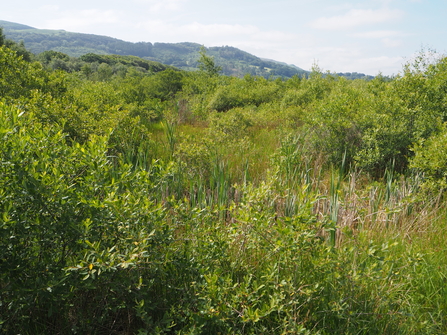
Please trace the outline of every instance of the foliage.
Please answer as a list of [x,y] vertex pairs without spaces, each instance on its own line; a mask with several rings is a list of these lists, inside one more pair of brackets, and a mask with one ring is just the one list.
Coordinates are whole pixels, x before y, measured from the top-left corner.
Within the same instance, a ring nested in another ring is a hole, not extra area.
[[199,65],[199,69],[207,74],[207,75],[211,76],[215,76],[219,74],[221,72],[222,68],[215,65],[214,59],[211,57],[206,55],[206,48],[202,47],[199,52],[200,56],[198,61]]
[[[309,78],[267,79],[250,75],[239,78],[198,71],[187,73],[169,68],[159,71],[144,68],[145,61],[132,57],[89,55],[80,61],[57,51],[41,53],[32,64],[6,45],[0,46],[0,277],[0,328],[3,333],[38,334],[376,334],[446,334],[447,309],[444,286],[446,266],[444,189],[446,185],[445,79],[447,71],[445,57],[430,61],[420,58],[396,78],[351,81],[323,72],[315,67]],[[250,57],[227,47],[224,52]]]
[[242,139],[247,133],[247,129],[250,125],[250,121],[237,109],[235,109],[223,114],[213,114],[210,118],[209,133],[214,142],[220,144],[224,143],[227,144],[233,141],[237,141]]
[[80,60],[87,63],[95,63],[102,64],[104,63],[113,66],[118,64],[122,64],[126,66],[132,66],[142,68],[153,73],[157,72],[162,71],[169,68],[160,63],[143,59],[139,57],[133,56],[107,55],[102,55],[89,53],[79,57]]
[[446,159],[447,137],[447,125],[445,124],[439,133],[435,134],[426,140],[415,144],[413,150],[415,154],[410,163],[410,167],[421,171],[426,179],[426,185],[436,191],[443,189],[447,186],[447,163]]
[[222,85],[218,88],[217,88],[208,105],[208,109],[215,110],[220,112],[227,111],[233,108],[251,105],[258,106],[264,103],[267,103],[274,100],[278,95],[278,86],[275,82],[269,81],[263,78],[247,75],[241,80],[233,79],[226,85]]
[[[1,240],[9,242],[2,244],[2,314],[6,332],[17,330],[32,332],[55,327],[64,332],[96,332],[102,328],[112,331],[114,323],[133,311],[135,300],[147,299],[150,289],[141,295],[139,289],[143,286],[159,285],[152,281],[160,274],[155,264],[164,262],[163,247],[170,242],[170,229],[163,224],[164,210],[154,203],[149,191],[152,184],[150,174],[141,170],[132,171],[132,166],[117,160],[115,164],[107,157],[107,138],[94,137],[85,145],[67,145],[63,135],[57,127],[43,128],[32,115],[19,113],[16,109],[2,106],[2,162],[1,207],[3,211]],[[145,271],[138,270],[138,264],[145,264]],[[133,291],[132,296],[124,297],[123,293]]]
[[57,86],[55,83],[58,79],[56,74],[50,74],[44,71],[40,63],[30,63],[17,56],[16,52],[5,46],[0,46],[0,65],[2,69],[0,76],[0,96],[4,99],[9,100],[29,98],[33,93],[36,90],[46,93],[52,93],[56,95],[64,93],[65,89],[62,82],[59,81]]
[[14,51],[19,55],[25,60],[29,62],[30,61],[34,58],[32,53],[27,50],[24,45],[24,41],[16,42],[14,41],[6,38],[3,31],[3,27],[0,27],[0,47],[5,46]]

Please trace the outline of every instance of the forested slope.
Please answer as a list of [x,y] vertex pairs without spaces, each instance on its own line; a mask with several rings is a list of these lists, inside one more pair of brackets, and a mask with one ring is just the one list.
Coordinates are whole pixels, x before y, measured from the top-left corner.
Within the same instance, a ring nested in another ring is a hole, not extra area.
[[[73,57],[79,57],[87,53],[104,54],[132,55],[187,70],[197,69],[197,55],[202,45],[195,43],[156,43],[144,42],[132,43],[109,37],[90,34],[74,33],[61,30],[44,30],[6,21],[0,21],[0,27],[4,27],[5,36],[17,42],[22,41],[29,50],[36,54],[51,50],[61,52]],[[222,68],[224,74],[229,75],[243,76],[246,74],[259,75],[267,78],[272,76],[283,77],[291,77],[298,74],[304,76],[307,72],[297,67],[262,59],[236,48],[227,46],[209,48],[208,52],[215,57],[216,61]]]

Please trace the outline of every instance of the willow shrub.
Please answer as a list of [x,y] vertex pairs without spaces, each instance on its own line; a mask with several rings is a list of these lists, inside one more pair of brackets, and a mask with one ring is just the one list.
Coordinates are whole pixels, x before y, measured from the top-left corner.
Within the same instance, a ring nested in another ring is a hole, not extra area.
[[411,167],[423,173],[425,182],[424,183],[425,187],[434,191],[438,191],[447,187],[447,125],[445,124],[439,133],[432,136],[424,141],[422,140],[413,147],[414,157],[411,159],[410,166]]
[[[157,177],[151,174],[163,174],[162,169],[140,170],[107,156],[107,137],[92,137],[88,144],[68,144],[66,137],[57,126],[45,127],[31,114],[21,113],[16,108],[0,105],[0,172],[0,206],[2,213],[0,224],[0,301],[1,329],[7,333],[106,333],[136,329],[143,324],[150,328],[152,323],[162,325],[167,322],[163,317],[170,304],[178,300],[179,292],[166,292],[166,285],[180,276],[166,274],[171,270],[165,267],[168,257],[173,262],[182,256],[165,250],[172,242],[172,234],[164,219],[165,211],[154,202],[153,191]],[[151,311],[151,317],[144,319],[143,312],[135,309],[145,303],[145,312]]]
[[405,320],[405,305],[398,303],[405,293],[399,284],[401,260],[396,258],[394,252],[399,245],[393,243],[378,245],[364,241],[338,250],[329,247],[320,234],[326,225],[312,213],[313,204],[318,197],[301,188],[300,200],[291,216],[278,216],[278,208],[286,196],[276,189],[277,177],[271,176],[271,180],[263,183],[257,187],[249,184],[238,188],[242,196],[239,202],[228,206],[227,220],[221,220],[219,209],[191,207],[188,201],[174,203],[173,214],[179,224],[178,239],[182,241],[187,258],[193,260],[200,275],[190,285],[195,294],[188,307],[182,310],[180,305],[171,310],[171,316],[178,324],[172,329],[181,334],[208,334],[212,333],[233,334],[285,333],[322,334],[378,334],[403,332]]
[[[331,83],[326,78],[327,84],[331,85],[331,91],[319,99],[314,101],[312,107],[303,118],[311,131],[313,147],[315,152],[323,152],[332,164],[340,161],[344,154],[347,156],[347,161],[352,162],[355,154],[361,146],[362,135],[367,125],[367,115],[370,111],[371,99],[371,95],[362,87],[356,87],[350,82],[343,78],[339,78]],[[309,79],[309,85],[312,85],[312,79]]]
[[258,106],[264,103],[271,102],[279,98],[281,94],[280,91],[281,86],[275,81],[269,81],[263,78],[247,75],[242,79],[234,78],[226,85],[217,88],[211,99],[209,100],[208,109],[220,112],[228,111],[233,108],[253,105],[254,106]]
[[58,96],[63,95],[66,91],[66,87],[64,83],[64,78],[58,73],[49,73],[43,70],[42,65],[37,62],[31,63],[24,60],[18,56],[16,52],[4,46],[0,46],[0,97],[9,101],[13,100],[29,98],[36,89],[44,93],[50,93],[54,96]]
[[[442,101],[429,104],[416,103],[413,96],[423,96],[433,91],[433,86],[442,86],[437,76],[428,77],[428,73],[420,74],[410,73],[389,83],[384,82],[379,78],[369,83],[361,81],[349,81],[343,78],[328,78],[324,79],[326,83],[331,89],[318,98],[314,98],[307,103],[302,103],[303,88],[296,92],[296,97],[290,94],[286,95],[283,102],[285,107],[290,104],[287,99],[295,100],[295,104],[303,104],[300,108],[305,127],[311,131],[312,136],[311,141],[314,152],[323,153],[332,164],[340,161],[341,157],[346,154],[347,163],[354,163],[359,167],[377,177],[383,175],[386,168],[393,164],[395,170],[402,174],[408,166],[408,160],[412,155],[410,148],[421,139],[427,138],[439,129],[443,113]],[[314,79],[310,79],[300,87],[312,86]],[[442,66],[437,73],[442,73]],[[416,84],[422,80],[421,86]]]

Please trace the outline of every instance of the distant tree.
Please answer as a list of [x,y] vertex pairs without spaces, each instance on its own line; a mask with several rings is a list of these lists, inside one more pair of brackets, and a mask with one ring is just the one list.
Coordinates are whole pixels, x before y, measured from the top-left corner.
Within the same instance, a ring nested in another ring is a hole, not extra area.
[[5,36],[3,32],[3,27],[0,27],[0,46],[3,46],[5,42]]
[[106,63],[101,63],[98,68],[97,73],[98,80],[102,81],[106,81],[110,79],[112,77],[113,73],[111,66]]
[[29,51],[26,48],[23,41],[21,41],[17,43],[11,40],[7,39],[5,45],[12,50],[13,50],[18,54],[16,55],[22,56],[23,60],[30,62],[34,59],[34,55]]
[[87,63],[82,66],[81,71],[85,76],[88,79],[90,79],[90,77],[93,72],[92,68],[90,64]]
[[7,101],[18,99],[30,99],[37,90],[43,93],[49,93],[55,96],[64,91],[64,86],[61,82],[60,78],[43,70],[42,66],[37,63],[31,63],[27,61],[16,52],[8,47],[0,47],[0,62],[1,66],[0,77],[0,97]]
[[87,53],[89,54],[85,54],[78,58],[80,59],[80,60],[88,63],[92,63],[96,62],[101,63],[108,63],[106,59],[102,56],[97,54],[91,53]]
[[147,82],[149,85],[150,90],[153,97],[165,101],[172,99],[175,95],[178,92],[182,89],[183,81],[183,73],[172,69],[168,69],[158,73],[148,78]]
[[214,58],[207,55],[206,48],[202,46],[199,52],[200,57],[199,57],[198,61],[199,65],[198,65],[200,70],[204,72],[210,76],[217,76],[222,71],[222,67],[216,65],[214,61]]
[[56,58],[49,63],[50,68],[53,70],[62,70],[68,72],[70,72],[70,69],[68,63],[60,59]]
[[24,42],[22,41],[19,43],[14,42],[13,40],[7,39],[6,38],[3,32],[3,27],[0,27],[0,46],[5,46],[12,50],[13,50],[26,61],[31,61],[33,57],[32,53],[27,50],[24,45]]
[[57,59],[64,61],[69,61],[70,57],[67,54],[60,52],[52,50],[48,50],[41,53],[37,56],[38,60],[39,60],[45,64],[49,64],[52,60]]

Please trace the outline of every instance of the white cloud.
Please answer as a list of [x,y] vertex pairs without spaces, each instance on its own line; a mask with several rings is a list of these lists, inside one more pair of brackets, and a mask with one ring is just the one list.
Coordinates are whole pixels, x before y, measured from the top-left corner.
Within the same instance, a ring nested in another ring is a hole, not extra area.
[[390,48],[394,48],[402,46],[404,42],[400,37],[408,36],[409,34],[397,31],[380,30],[378,31],[374,31],[364,32],[351,34],[348,36],[364,39],[376,39],[381,41],[384,46]]
[[153,12],[159,12],[164,10],[171,11],[177,11],[182,9],[182,5],[187,1],[185,0],[134,0],[134,2],[140,4],[147,5],[149,6],[149,10]]
[[40,6],[40,10],[46,12],[55,12],[59,10],[60,8],[60,6],[58,5],[45,5],[41,7]]
[[247,40],[259,42],[260,41],[270,43],[278,44],[283,42],[292,41],[296,38],[295,34],[272,30],[264,31],[257,27],[252,25],[230,24],[203,24],[196,22],[179,27],[180,31],[187,34],[193,34],[196,36],[206,38],[211,38],[217,42],[230,39],[233,40]]
[[397,39],[385,38],[381,40],[384,45],[385,46],[390,48],[394,48],[399,47],[403,45],[403,41],[399,39]]
[[325,30],[334,30],[347,29],[370,24],[379,23],[396,20],[403,16],[403,12],[396,9],[382,8],[377,10],[369,9],[352,9],[343,15],[328,17],[322,17],[315,20],[310,24],[312,28]]
[[178,28],[186,33],[191,33],[197,36],[208,36],[219,37],[233,35],[237,34],[242,35],[251,35],[256,33],[260,30],[256,27],[251,25],[243,25],[237,24],[233,25],[229,24],[202,24],[197,22],[193,22],[195,23],[185,25]]
[[404,42],[403,43],[402,37],[408,36],[408,34],[402,32],[396,31],[381,30],[377,31],[373,31],[351,34],[348,36],[364,39],[376,39],[381,41],[384,46],[390,48],[394,48],[402,46]]
[[119,14],[112,10],[87,9],[89,10],[76,11],[68,13],[68,12],[61,13],[59,18],[46,21],[45,28],[52,29],[61,29],[61,27],[66,30],[75,30],[80,29],[98,24],[104,24],[119,23]]
[[[386,75],[396,74],[402,69],[402,65],[404,61],[402,57],[384,56],[371,56],[365,51],[359,48],[329,47],[303,47],[294,48],[283,55],[282,60],[291,64],[295,64],[300,67],[308,70],[311,69],[312,65],[317,64],[324,72],[328,71],[333,72],[357,72],[372,75],[376,75],[380,72]],[[281,60],[279,53],[275,59]]]
[[378,39],[388,38],[392,37],[396,37],[405,36],[405,34],[401,32],[397,31],[383,30],[377,30],[375,31],[371,31],[356,33],[350,34],[349,36],[361,38]]
[[291,42],[296,40],[297,35],[280,31],[270,30],[265,31],[253,25],[231,24],[204,24],[197,22],[181,25],[176,25],[160,20],[150,20],[139,24],[138,27],[145,30],[148,35],[153,39],[154,35],[159,39],[166,41],[182,41],[191,40],[192,36],[196,42],[203,43],[210,46],[223,45],[234,45],[229,43],[236,43],[239,45],[245,43],[249,44],[252,43],[258,45],[278,45],[285,42]]
[[386,75],[395,74],[400,71],[401,71],[404,60],[402,57],[380,56],[376,57],[367,57],[361,58],[354,60],[352,60],[352,64],[351,68],[357,68],[364,69],[371,72],[365,74],[377,75],[379,71]]

